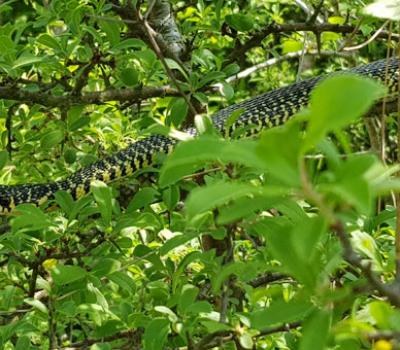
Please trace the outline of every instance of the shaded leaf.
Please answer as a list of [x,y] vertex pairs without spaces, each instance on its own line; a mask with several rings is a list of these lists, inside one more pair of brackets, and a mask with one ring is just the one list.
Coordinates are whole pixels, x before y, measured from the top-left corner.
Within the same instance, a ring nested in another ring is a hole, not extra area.
[[323,310],[318,310],[313,313],[306,321],[304,325],[303,336],[300,343],[299,350],[307,350],[311,349],[320,350],[324,350],[328,338],[331,319],[331,313],[327,311]]
[[340,74],[328,78],[324,80],[315,88],[311,94],[310,103],[310,110],[309,121],[304,148],[308,148],[316,145],[326,133],[339,130],[352,122],[368,111],[375,100],[383,96],[385,90],[382,85],[375,81],[367,78],[349,74]]
[[52,269],[51,273],[53,280],[56,285],[65,285],[76,281],[85,278],[87,274],[85,270],[78,266],[72,266],[68,265],[64,266],[62,265],[58,265]]
[[288,302],[282,301],[276,301],[271,303],[271,305],[262,310],[257,311],[250,314],[251,326],[257,329],[261,330],[270,326],[282,324],[299,320],[301,320],[314,309],[311,303],[304,300],[292,300]]
[[231,14],[233,15],[228,15],[225,17],[225,21],[233,28],[239,31],[248,31],[252,29],[254,25],[254,21],[253,20],[249,15],[239,14]]
[[163,349],[169,332],[169,321],[164,318],[153,318],[146,327],[144,333],[143,339],[145,348],[145,350],[159,350]]

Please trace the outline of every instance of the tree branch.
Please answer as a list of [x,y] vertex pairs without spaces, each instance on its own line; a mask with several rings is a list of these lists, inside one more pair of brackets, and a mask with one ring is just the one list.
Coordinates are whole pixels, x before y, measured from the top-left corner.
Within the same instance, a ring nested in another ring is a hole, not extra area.
[[68,350],[81,349],[97,343],[109,342],[121,339],[130,339],[132,338],[136,335],[138,331],[134,330],[130,330],[126,331],[120,332],[119,333],[99,339],[87,339],[83,341],[69,344],[69,346],[65,347],[50,348],[52,349],[50,350]]
[[96,92],[89,92],[78,96],[71,94],[60,96],[49,93],[41,92],[31,92],[18,87],[14,85],[0,87],[0,99],[4,99],[24,102],[27,104],[37,104],[48,107],[67,107],[78,104],[94,104],[99,105],[104,104],[110,101],[127,102],[139,102],[143,100],[156,97],[175,96],[179,96],[180,94],[177,90],[169,86],[154,87],[150,86],[146,87],[141,87],[133,89],[113,89]]
[[[252,48],[260,45],[261,43],[268,35],[273,34],[289,33],[303,31],[312,32],[316,35],[319,35],[324,32],[332,32],[344,34],[352,33],[355,31],[355,27],[351,25],[343,25],[327,23],[322,24],[308,23],[292,23],[280,24],[272,23],[263,29],[253,34],[253,36],[245,43],[237,47],[230,53],[229,58],[230,61],[234,61],[243,56]],[[388,31],[382,30],[376,37],[386,38],[390,35]],[[357,29],[356,34],[362,34],[361,30]],[[399,34],[392,34],[392,39],[394,36],[399,37]]]
[[[291,52],[287,54],[272,58],[248,68],[247,68],[236,74],[231,76],[226,79],[227,82],[232,82],[241,79],[245,78],[259,70],[278,64],[289,59],[296,58],[300,57],[303,53],[303,49],[295,52]],[[319,52],[315,50],[310,51],[306,51],[305,56],[319,56],[323,57],[332,56],[351,57],[351,54],[347,53],[332,51],[323,51]],[[219,84],[215,84],[214,86],[219,86]]]
[[345,233],[345,228],[342,222],[336,221],[331,227],[336,234],[340,241],[342,245],[343,249],[343,256],[346,261],[352,265],[360,269],[363,273],[363,274],[372,286],[383,296],[387,297],[390,302],[395,306],[400,307],[400,289],[398,285],[394,284],[386,284],[382,282],[377,274],[373,271],[370,263],[363,261],[359,255],[355,252],[351,244],[351,242],[346,232]]
[[265,329],[259,332],[261,333],[260,334],[256,336],[259,337],[264,336],[276,333],[288,331],[292,329],[300,327],[302,323],[301,321],[298,321],[294,322],[278,326]]
[[288,276],[283,274],[277,273],[267,273],[267,274],[260,276],[249,282],[250,285],[254,288],[256,288],[274,282],[284,279],[286,279],[289,277]]

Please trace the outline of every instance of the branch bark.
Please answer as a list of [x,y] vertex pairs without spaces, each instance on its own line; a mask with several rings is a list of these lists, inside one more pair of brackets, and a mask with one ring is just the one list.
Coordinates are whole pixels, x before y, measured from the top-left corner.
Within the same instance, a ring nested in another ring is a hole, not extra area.
[[[292,23],[280,24],[272,23],[263,29],[253,34],[253,35],[248,41],[234,49],[229,56],[229,61],[235,61],[239,57],[244,56],[247,51],[254,47],[259,46],[266,37],[271,34],[276,34],[297,32],[301,31],[312,32],[316,35],[319,35],[324,32],[332,32],[344,34],[352,33],[363,34],[359,28],[355,32],[356,27],[349,25],[343,25],[327,23],[322,24],[308,23]],[[382,38],[388,38],[391,34],[387,31],[383,30],[376,36]],[[399,37],[399,35],[392,34],[391,37]]]
[[90,92],[79,95],[71,94],[60,96],[45,92],[30,92],[14,85],[0,87],[0,99],[4,99],[24,102],[27,104],[37,104],[48,107],[66,107],[78,104],[93,104],[100,105],[110,101],[127,102],[135,103],[150,98],[170,96],[179,96],[180,94],[177,90],[168,85],[159,87],[153,87],[151,86],[132,89],[113,89],[96,92]]
[[377,290],[380,294],[388,299],[395,307],[400,307],[400,287],[397,283],[387,284],[382,282],[377,274],[373,271],[370,263],[363,261],[359,255],[355,252],[352,246],[349,238],[345,230],[343,223],[337,220],[332,226],[333,231],[335,232],[337,236],[340,241],[343,248],[343,256],[346,261],[355,267],[359,268],[373,288]]

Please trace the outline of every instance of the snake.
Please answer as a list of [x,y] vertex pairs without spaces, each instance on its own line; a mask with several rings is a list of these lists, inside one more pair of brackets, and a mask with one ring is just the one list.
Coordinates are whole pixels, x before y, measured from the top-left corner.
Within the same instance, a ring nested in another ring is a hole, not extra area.
[[[311,78],[266,92],[260,95],[227,107],[216,112],[211,118],[213,124],[216,129],[225,135],[230,135],[239,128],[248,128],[246,134],[258,134],[262,129],[275,127],[283,124],[307,105],[312,91],[319,82],[327,77],[335,74],[350,73],[375,79],[383,83],[392,91],[398,88],[398,81],[400,60],[396,58],[389,58],[380,60],[353,68]],[[131,143],[127,147],[88,166],[81,169],[61,180],[44,183],[34,183],[10,185],[0,185],[0,214],[7,214],[14,210],[17,205],[27,203],[41,205],[53,198],[57,191],[65,191],[70,193],[75,200],[89,194],[91,184],[95,179],[107,183],[133,174],[137,171],[149,166],[154,165],[159,154],[170,154],[178,142],[174,137],[155,134]],[[190,127],[183,131],[193,136],[197,135],[196,128]],[[228,118],[237,111],[238,115],[234,122],[228,125]]]

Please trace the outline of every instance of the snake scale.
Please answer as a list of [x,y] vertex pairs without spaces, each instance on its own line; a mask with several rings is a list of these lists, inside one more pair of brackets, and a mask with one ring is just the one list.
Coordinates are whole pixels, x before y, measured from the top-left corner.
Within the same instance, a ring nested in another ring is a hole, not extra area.
[[[106,183],[124,176],[129,176],[136,171],[154,163],[155,156],[161,152],[167,154],[171,152],[177,142],[174,138],[160,135],[153,135],[133,143],[126,148],[94,163],[59,181],[37,184],[0,185],[0,213],[7,213],[13,210],[17,204],[30,203],[40,205],[52,198],[56,192],[61,190],[69,192],[76,199],[82,197],[90,191],[90,185],[93,180],[100,180]],[[309,97],[312,90],[324,76],[319,76],[271,91],[221,110],[212,116],[212,120],[216,129],[226,134],[231,134],[236,128],[250,126],[250,134],[256,134],[263,128],[269,128],[281,125],[308,103]],[[397,89],[400,59],[392,58],[387,60],[381,60],[344,71],[374,78],[386,84],[390,90]],[[229,116],[238,109],[241,113],[234,123],[226,131],[226,122]],[[190,128],[185,131],[196,136],[196,129]]]

